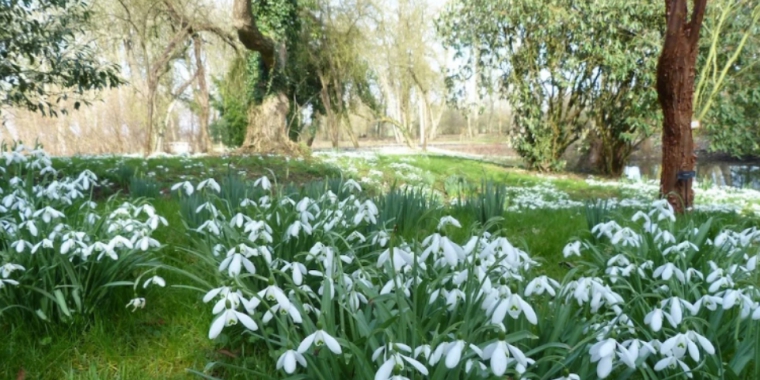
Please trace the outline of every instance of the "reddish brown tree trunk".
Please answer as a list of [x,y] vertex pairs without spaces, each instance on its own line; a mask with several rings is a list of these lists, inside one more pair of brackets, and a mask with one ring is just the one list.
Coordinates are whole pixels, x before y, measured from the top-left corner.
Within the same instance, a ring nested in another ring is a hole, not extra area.
[[704,15],[706,0],[693,0],[693,9],[690,19],[687,7],[687,0],[665,0],[667,25],[664,46],[659,60],[657,72],[657,87],[658,97],[664,116],[662,138],[662,165],[660,195],[666,198],[678,213],[682,213],[693,205],[692,173],[695,169],[696,157],[694,153],[691,123],[693,112],[693,99],[696,61],[698,50],[699,33]]

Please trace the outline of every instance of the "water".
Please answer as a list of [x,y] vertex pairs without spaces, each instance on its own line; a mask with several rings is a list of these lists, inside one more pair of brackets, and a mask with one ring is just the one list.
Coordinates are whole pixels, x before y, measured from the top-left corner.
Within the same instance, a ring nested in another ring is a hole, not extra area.
[[[705,161],[698,161],[696,169],[698,182],[738,188],[748,188],[760,190],[760,162],[732,162],[707,160]],[[660,161],[637,161],[631,162],[631,165],[626,167],[624,175],[631,179],[654,179],[659,177]]]

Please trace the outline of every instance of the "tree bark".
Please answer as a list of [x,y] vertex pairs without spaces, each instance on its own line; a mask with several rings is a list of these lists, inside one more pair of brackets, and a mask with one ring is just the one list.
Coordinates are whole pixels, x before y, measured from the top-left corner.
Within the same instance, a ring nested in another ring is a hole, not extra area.
[[[290,102],[287,95],[281,90],[265,97],[261,104],[252,106],[248,116],[248,125],[244,142],[241,149],[259,152],[274,152],[290,154],[302,154],[298,145],[290,139],[287,118]],[[275,41],[263,34],[258,28],[252,12],[251,0],[234,0],[233,7],[233,25],[237,31],[238,39],[248,50],[259,53],[265,68],[274,75],[274,71],[285,65],[286,53],[285,49],[277,49]]]
[[687,0],[665,0],[667,26],[665,39],[657,70],[657,89],[659,102],[664,115],[662,138],[662,165],[660,193],[661,197],[665,197],[678,213],[682,213],[693,205],[692,179],[686,174],[695,170],[696,158],[691,127],[695,77],[699,35],[705,11],[706,0],[693,0],[693,10],[690,20],[688,16]]
[[193,37],[194,54],[196,65],[196,74],[198,86],[199,122],[199,150],[204,153],[210,151],[210,142],[208,129],[209,125],[210,105],[210,96],[206,80],[205,65],[202,58],[202,39],[197,33]]

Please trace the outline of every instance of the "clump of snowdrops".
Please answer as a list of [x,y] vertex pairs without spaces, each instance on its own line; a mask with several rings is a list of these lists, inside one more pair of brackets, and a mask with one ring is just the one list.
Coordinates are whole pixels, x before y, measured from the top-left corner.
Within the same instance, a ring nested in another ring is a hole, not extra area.
[[249,372],[260,378],[284,377],[373,379],[511,378],[567,379],[620,378],[735,378],[759,369],[747,364],[757,356],[754,344],[758,338],[757,246],[760,236],[758,230],[724,231],[709,237],[710,224],[679,226],[668,203],[657,201],[622,226],[613,220],[592,227],[593,239],[569,242],[562,255],[579,258],[563,280],[544,276],[540,262],[502,236],[487,232],[490,226],[470,227],[470,238],[454,241],[451,232],[468,227],[449,216],[441,217],[435,230],[425,231],[420,239],[405,237],[394,231],[392,221],[379,220],[376,204],[362,195],[360,185],[351,180],[344,183],[347,195],[339,196],[328,190],[316,198],[279,195],[266,176],[256,181],[258,197],[232,204],[220,196],[220,186],[212,180],[174,185],[174,190],[189,193],[202,189],[204,201],[195,211],[209,216],[196,230],[193,245],[185,249],[195,263],[196,272],[185,272],[209,307],[209,339],[225,336],[227,342],[254,341],[266,346],[279,375],[238,367],[229,369]]
[[138,291],[150,285],[164,286],[164,280],[154,274],[158,264],[156,253],[161,245],[151,234],[166,222],[147,201],[121,202],[113,197],[99,204],[93,200],[93,190],[98,184],[98,177],[88,169],[72,177],[60,176],[48,155],[38,147],[34,149],[18,144],[8,149],[3,149],[0,167],[3,177],[0,196],[0,319],[12,314],[25,318],[32,314],[46,321],[70,321],[82,318],[115,301],[114,289],[121,287],[133,287],[134,298],[118,299],[122,307],[140,308],[145,307],[146,299],[138,296]]

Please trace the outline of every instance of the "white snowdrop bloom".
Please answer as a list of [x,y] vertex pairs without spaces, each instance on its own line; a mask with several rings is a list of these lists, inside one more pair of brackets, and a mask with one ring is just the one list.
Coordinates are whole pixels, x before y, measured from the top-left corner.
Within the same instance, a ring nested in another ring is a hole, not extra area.
[[649,325],[651,329],[655,332],[660,331],[662,327],[662,323],[664,318],[668,319],[671,326],[676,327],[677,325],[676,321],[671,317],[669,313],[665,312],[659,308],[655,308],[646,315],[644,320],[645,324]]
[[440,220],[437,227],[437,230],[442,230],[445,226],[450,225],[451,225],[457,228],[461,228],[462,227],[459,221],[451,216],[445,216],[440,219]]
[[385,247],[390,239],[390,236],[387,231],[383,230],[378,230],[373,236],[371,241],[373,245],[378,245],[381,247]]
[[267,176],[263,176],[258,179],[254,181],[254,186],[259,187],[261,187],[263,190],[268,191],[270,190],[272,185],[270,181]]
[[345,191],[358,192],[358,193],[362,192],[362,189],[359,183],[352,179],[349,179],[343,184],[342,189]]
[[353,220],[354,225],[357,226],[361,223],[364,222],[372,224],[377,224],[377,216],[379,215],[379,211],[374,203],[370,200],[366,200],[365,202],[361,203],[357,200],[355,202],[355,206],[357,210]]
[[276,284],[272,283],[268,286],[262,290],[257,293],[260,299],[265,300],[272,305],[276,303],[285,308],[289,310],[291,303],[283,291]]
[[[23,253],[27,248],[31,249],[32,248],[32,244],[22,239],[19,239],[10,244],[11,248],[12,248],[18,253]],[[63,253],[65,252],[60,252]]]
[[685,257],[687,253],[691,250],[695,251],[699,251],[698,247],[694,244],[688,241],[685,241],[670,247],[662,251],[663,256],[666,256],[671,253],[678,253],[681,257]]
[[223,272],[226,268],[230,277],[235,277],[239,275],[243,267],[251,274],[256,274],[256,269],[253,263],[247,258],[252,255],[250,251],[245,248],[249,248],[243,244],[237,245],[239,246],[234,247],[227,252],[227,257],[219,264],[219,271]]
[[180,182],[173,185],[170,189],[171,191],[175,191],[181,188],[184,190],[186,195],[189,196],[193,194],[194,192],[194,186],[188,181],[183,181],[185,182]]
[[411,253],[401,248],[397,247],[390,248],[392,249],[387,249],[379,255],[377,265],[378,268],[382,268],[386,262],[390,262],[396,272],[400,271],[404,266],[412,266],[414,263],[414,259]]
[[580,247],[581,249],[581,243],[580,241],[577,241],[569,243],[563,248],[563,257],[568,258],[572,255],[581,256]]
[[0,279],[0,289],[2,289],[5,285],[6,284],[14,285],[15,286],[19,285],[19,282],[11,279],[7,279],[4,278]]
[[621,228],[616,232],[612,236],[610,240],[613,245],[623,244],[621,246],[629,246],[636,247],[640,246],[641,236],[631,229],[627,227]]
[[710,284],[708,291],[711,293],[716,293],[725,288],[730,288],[734,286],[734,282],[732,276],[723,269],[716,266],[710,274],[706,277],[706,282]]
[[118,260],[118,255],[115,250],[109,244],[105,244],[101,242],[96,242],[91,245],[83,249],[82,256],[85,258],[90,256],[94,252],[100,252],[96,259],[99,261],[105,256],[107,256],[113,260]]
[[726,310],[730,309],[735,306],[741,309],[740,314],[740,318],[743,319],[747,318],[755,307],[755,302],[742,290],[727,289],[723,294],[722,305],[723,309]]
[[221,229],[219,223],[215,220],[211,219],[213,220],[208,220],[206,221],[197,228],[196,231],[200,233],[208,232],[218,237],[221,233]]
[[593,227],[591,232],[598,238],[605,236],[611,239],[614,233],[622,228],[618,223],[614,221],[610,221],[605,223],[601,223]]
[[310,224],[302,222],[301,220],[296,220],[287,228],[285,236],[286,240],[292,237],[297,238],[302,230],[308,235],[312,235],[312,227]]
[[529,360],[521,350],[503,340],[499,340],[485,347],[483,351],[483,360],[490,360],[490,363],[492,371],[496,376],[503,376],[511,362],[515,362],[518,366],[522,367],[522,371],[518,370],[519,373],[523,373],[529,364]]
[[400,375],[392,375],[395,368],[399,368],[403,370],[405,367],[404,361],[408,363],[423,375],[428,376],[429,372],[423,364],[416,360],[410,357],[397,352],[393,352],[384,356],[385,360],[381,366],[380,366],[375,374],[374,380],[409,380],[408,378]]
[[38,230],[33,220],[27,220],[19,225],[19,228],[25,228],[29,231],[32,236],[36,237],[38,233]]
[[685,283],[685,276],[682,270],[673,264],[669,262],[655,269],[653,274],[654,278],[661,278],[666,281],[670,280],[674,274],[680,283]]
[[281,304],[277,304],[273,305],[270,309],[266,311],[262,319],[263,323],[268,323],[274,316],[276,314],[283,316],[290,316],[293,322],[299,324],[303,322],[302,316],[296,307],[291,303],[284,308]]
[[145,281],[143,285],[143,288],[147,288],[148,286],[152,284],[156,285],[160,287],[165,287],[166,284],[164,279],[162,277],[158,276],[153,276]]
[[674,370],[680,366],[683,371],[689,378],[693,377],[691,370],[687,364],[674,356],[670,355],[671,356],[667,356],[656,363],[654,367],[655,371],[661,371],[665,369],[669,369]]
[[683,309],[684,307],[691,312],[694,310],[694,305],[685,300],[681,299],[678,297],[671,297],[661,301],[660,306],[664,309],[669,308],[669,313],[670,317],[669,321],[671,321],[676,324],[672,327],[676,328],[682,321],[683,319]]
[[722,306],[723,298],[714,295],[706,294],[701,297],[695,304],[695,309],[698,311],[700,307],[704,307],[711,311],[715,311],[720,304]]
[[676,242],[675,236],[670,232],[666,230],[663,230],[658,232],[654,239],[659,245],[666,244],[675,244]]
[[325,331],[320,329],[311,334],[305,338],[299,345],[297,351],[301,353],[305,352],[313,345],[320,347],[326,345],[329,350],[338,355],[342,353],[341,347],[337,340]]
[[513,319],[517,319],[522,313],[531,324],[537,324],[537,317],[533,308],[516,293],[510,293],[507,297],[496,304],[492,311],[491,318],[491,322],[495,324],[502,323],[506,314],[509,314]]
[[680,360],[682,358],[688,353],[691,358],[696,362],[700,362],[700,353],[697,344],[698,342],[704,351],[710,355],[715,354],[715,349],[711,342],[702,335],[690,330],[685,333],[680,333],[668,339],[661,344],[660,349],[660,354],[668,356],[673,356]]
[[142,308],[141,309],[145,307],[146,302],[145,298],[134,298],[125,306],[128,307],[133,307],[133,312],[137,310],[138,308]]
[[581,380],[580,376],[576,374],[572,374],[572,373],[565,376],[553,379],[554,380]]
[[668,199],[660,199],[652,203],[652,209],[649,213],[650,216],[656,216],[658,221],[666,220],[675,221],[675,211],[667,200]]
[[345,239],[349,242],[358,241],[359,243],[363,243],[367,241],[364,235],[357,231],[354,231]]
[[152,247],[160,247],[160,243],[155,239],[151,238],[149,235],[143,234],[139,234],[141,235],[136,235],[132,238],[136,241],[133,241],[133,246],[134,246],[145,252]]
[[209,332],[209,339],[214,339],[219,336],[224,327],[235,326],[238,322],[242,322],[245,327],[252,331],[258,330],[258,325],[247,314],[239,312],[231,308],[225,308],[212,323]]
[[593,363],[597,363],[597,376],[602,379],[608,377],[612,370],[613,366],[613,361],[616,355],[616,351],[615,350],[618,344],[613,338],[607,338],[609,339],[601,340],[590,347],[591,361]]
[[530,281],[526,287],[524,295],[529,298],[532,294],[541,295],[545,292],[554,297],[556,294],[555,288],[559,289],[561,286],[557,281],[544,275],[537,277]]
[[205,188],[208,188],[217,193],[221,193],[221,188],[219,184],[212,178],[211,178],[204,180],[199,183],[196,188],[196,191],[200,191]]
[[624,254],[619,254],[612,257],[607,261],[606,265],[609,266],[621,266],[621,267],[630,265],[630,262]]
[[294,284],[298,286],[302,285],[303,281],[303,277],[308,273],[307,269],[304,264],[297,262],[288,263],[286,262],[281,269],[282,273],[283,272],[291,271],[292,281],[293,279]]
[[300,364],[303,368],[307,368],[307,362],[302,354],[295,350],[287,350],[277,359],[276,369],[280,370],[284,370],[287,374],[292,374],[296,371],[297,364]]
[[25,268],[19,264],[7,263],[2,266],[0,266],[0,275],[3,279],[7,279],[13,272],[18,270],[24,272]]
[[430,357],[430,365],[434,365],[443,358],[445,366],[450,369],[455,368],[459,363],[466,348],[468,347],[479,356],[482,357],[484,353],[478,347],[471,344],[468,345],[464,340],[457,340],[452,342],[443,342],[438,345]]

